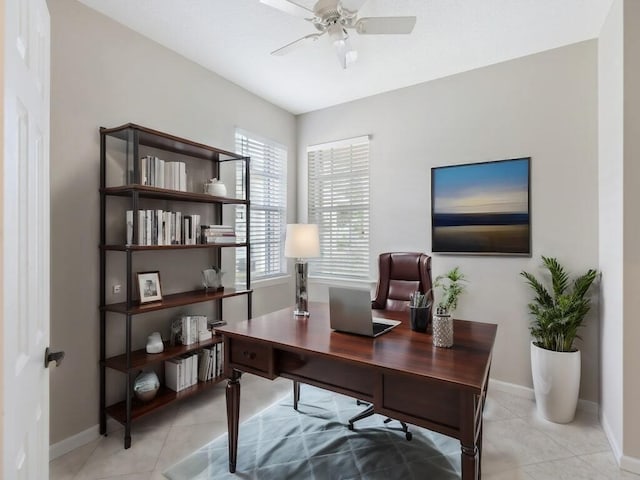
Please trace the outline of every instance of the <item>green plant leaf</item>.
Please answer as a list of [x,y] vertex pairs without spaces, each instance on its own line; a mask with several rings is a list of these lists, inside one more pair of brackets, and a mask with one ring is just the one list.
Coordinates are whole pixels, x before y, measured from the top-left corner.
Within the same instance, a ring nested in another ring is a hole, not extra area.
[[551,275],[552,290],[550,291],[533,275],[524,271],[520,273],[535,293],[535,298],[527,306],[532,319],[529,329],[535,344],[545,349],[562,352],[575,351],[574,342],[578,335],[578,331],[590,309],[590,298],[586,296],[590,287],[597,276],[597,271],[592,269],[577,278],[570,284],[568,273],[555,258],[542,256],[543,263]]

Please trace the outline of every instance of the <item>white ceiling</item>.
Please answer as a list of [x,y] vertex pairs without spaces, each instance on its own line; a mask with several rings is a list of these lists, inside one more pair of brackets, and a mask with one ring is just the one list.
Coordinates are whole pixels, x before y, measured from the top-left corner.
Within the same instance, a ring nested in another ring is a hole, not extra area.
[[[295,114],[306,112],[573,43],[597,37],[613,0],[370,0],[360,9],[360,16],[414,15],[418,19],[411,35],[351,35],[353,44],[358,52],[358,61],[346,70],[342,69],[327,36],[281,57],[271,56],[269,52],[317,30],[303,19],[291,16],[253,0],[79,0],[85,4],[271,102]],[[315,0],[297,0],[299,4],[312,8]]]

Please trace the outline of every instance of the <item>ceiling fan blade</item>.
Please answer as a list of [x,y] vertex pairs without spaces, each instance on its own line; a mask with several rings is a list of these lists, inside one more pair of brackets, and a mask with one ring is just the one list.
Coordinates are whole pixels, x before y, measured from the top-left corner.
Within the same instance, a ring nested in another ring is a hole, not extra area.
[[352,18],[356,16],[358,11],[368,0],[343,0],[339,2],[337,8],[340,13],[347,17]]
[[260,2],[271,7],[279,10],[291,15],[307,19],[310,19],[314,17],[314,12],[292,1],[288,0],[260,0]]
[[282,47],[271,52],[271,55],[281,56],[286,54],[296,49],[306,43],[310,40],[315,41],[324,34],[322,33],[313,33],[315,34],[310,34],[306,36],[296,40]]
[[398,16],[396,17],[364,17],[359,19],[355,24],[356,31],[360,34],[408,34],[412,32],[416,22],[416,16],[406,16],[402,17]]

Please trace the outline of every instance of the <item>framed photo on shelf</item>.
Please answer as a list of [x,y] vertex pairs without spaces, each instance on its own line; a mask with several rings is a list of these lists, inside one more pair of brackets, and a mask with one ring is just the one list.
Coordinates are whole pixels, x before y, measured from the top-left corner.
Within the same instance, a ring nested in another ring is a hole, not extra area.
[[152,271],[148,272],[138,272],[137,275],[140,303],[145,303],[158,301],[162,300],[160,281],[160,276],[158,271]]

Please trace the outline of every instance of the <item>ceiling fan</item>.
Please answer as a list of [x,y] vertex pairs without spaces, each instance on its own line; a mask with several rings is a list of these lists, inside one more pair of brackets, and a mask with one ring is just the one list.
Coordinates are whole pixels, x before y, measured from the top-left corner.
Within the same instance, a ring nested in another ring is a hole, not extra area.
[[357,51],[352,48],[349,38],[349,31],[354,30],[359,34],[408,34],[412,32],[416,21],[416,16],[372,17],[358,17],[358,11],[367,0],[318,0],[311,10],[290,0],[260,0],[262,3],[294,16],[301,17],[313,24],[319,33],[314,33],[307,35],[271,52],[272,55],[283,55],[306,43],[315,41],[327,33],[335,48],[342,67],[346,68],[357,59]]

